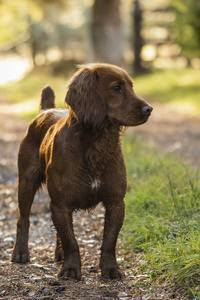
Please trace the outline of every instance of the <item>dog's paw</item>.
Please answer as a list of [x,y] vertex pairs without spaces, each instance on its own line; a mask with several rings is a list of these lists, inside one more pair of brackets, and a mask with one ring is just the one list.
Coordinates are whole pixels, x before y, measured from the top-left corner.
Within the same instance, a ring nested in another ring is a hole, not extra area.
[[63,266],[61,268],[60,272],[58,273],[58,277],[74,279],[81,280],[81,263],[79,254],[75,253],[74,254],[69,256],[64,262]]
[[27,247],[26,247],[15,245],[15,246],[11,255],[10,260],[11,262],[18,263],[25,263],[30,262],[30,260],[29,251]]
[[124,278],[124,275],[122,271],[120,271],[118,265],[116,261],[112,256],[108,256],[104,257],[102,256],[100,264],[101,270],[101,275],[103,279],[117,279],[119,280]]
[[120,280],[124,278],[124,275],[122,271],[121,271],[117,268],[102,268],[101,273],[102,278],[105,279],[111,279],[111,280],[115,279]]
[[61,269],[59,273],[58,272],[58,277],[62,277],[63,279],[66,278],[72,279],[81,280],[81,269],[79,268],[72,267],[68,267],[64,265]]

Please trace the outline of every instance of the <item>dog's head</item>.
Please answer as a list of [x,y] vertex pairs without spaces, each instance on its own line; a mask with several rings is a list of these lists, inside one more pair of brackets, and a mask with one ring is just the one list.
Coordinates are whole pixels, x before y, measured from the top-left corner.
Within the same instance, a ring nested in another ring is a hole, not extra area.
[[68,85],[68,91],[65,99],[66,103],[70,106],[78,122],[85,126],[96,127],[100,125],[106,118],[110,120],[110,122],[117,122],[121,126],[136,126],[140,124],[145,123],[150,115],[153,108],[144,100],[135,94],[133,90],[132,81],[126,71],[116,66],[108,64],[91,64],[89,65],[81,66],[78,72],[75,73]]

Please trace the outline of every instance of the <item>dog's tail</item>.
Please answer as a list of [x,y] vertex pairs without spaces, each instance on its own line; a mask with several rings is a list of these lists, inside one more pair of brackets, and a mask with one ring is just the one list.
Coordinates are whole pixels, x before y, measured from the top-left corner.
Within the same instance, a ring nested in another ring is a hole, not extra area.
[[55,95],[53,89],[48,85],[42,89],[41,96],[40,107],[40,111],[43,110],[49,109],[51,108],[55,108]]

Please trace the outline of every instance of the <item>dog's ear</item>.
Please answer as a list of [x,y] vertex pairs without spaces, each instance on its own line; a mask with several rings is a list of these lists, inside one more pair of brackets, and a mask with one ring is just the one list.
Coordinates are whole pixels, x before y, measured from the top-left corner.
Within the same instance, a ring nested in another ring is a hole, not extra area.
[[71,107],[76,116],[78,121],[86,127],[96,127],[102,123],[106,116],[106,106],[104,100],[101,95],[100,90],[98,82],[98,76],[97,72],[88,68],[82,68],[73,76],[68,85],[68,91],[65,100],[67,104]]

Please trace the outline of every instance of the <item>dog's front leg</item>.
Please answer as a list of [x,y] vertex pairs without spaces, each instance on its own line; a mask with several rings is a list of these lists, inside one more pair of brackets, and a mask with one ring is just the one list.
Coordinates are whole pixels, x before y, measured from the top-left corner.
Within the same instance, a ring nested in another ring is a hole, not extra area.
[[51,204],[51,209],[53,222],[55,226],[59,236],[61,240],[63,250],[64,258],[63,266],[62,266],[60,271],[58,275],[60,277],[67,277],[73,279],[81,280],[81,263],[78,245],[74,234],[73,227],[72,214],[72,210],[65,208],[64,209],[57,206],[52,203]]
[[123,274],[119,269],[116,259],[115,249],[118,236],[120,230],[122,226],[124,218],[124,214],[125,206],[123,201],[111,207],[106,207],[106,209],[104,231],[103,243],[101,249],[101,256],[100,263],[101,273],[103,278],[112,279],[121,279],[123,276]]
[[57,232],[56,241],[56,245],[54,254],[54,258],[56,262],[58,262],[62,261],[63,256],[63,252],[62,247],[61,240]]

